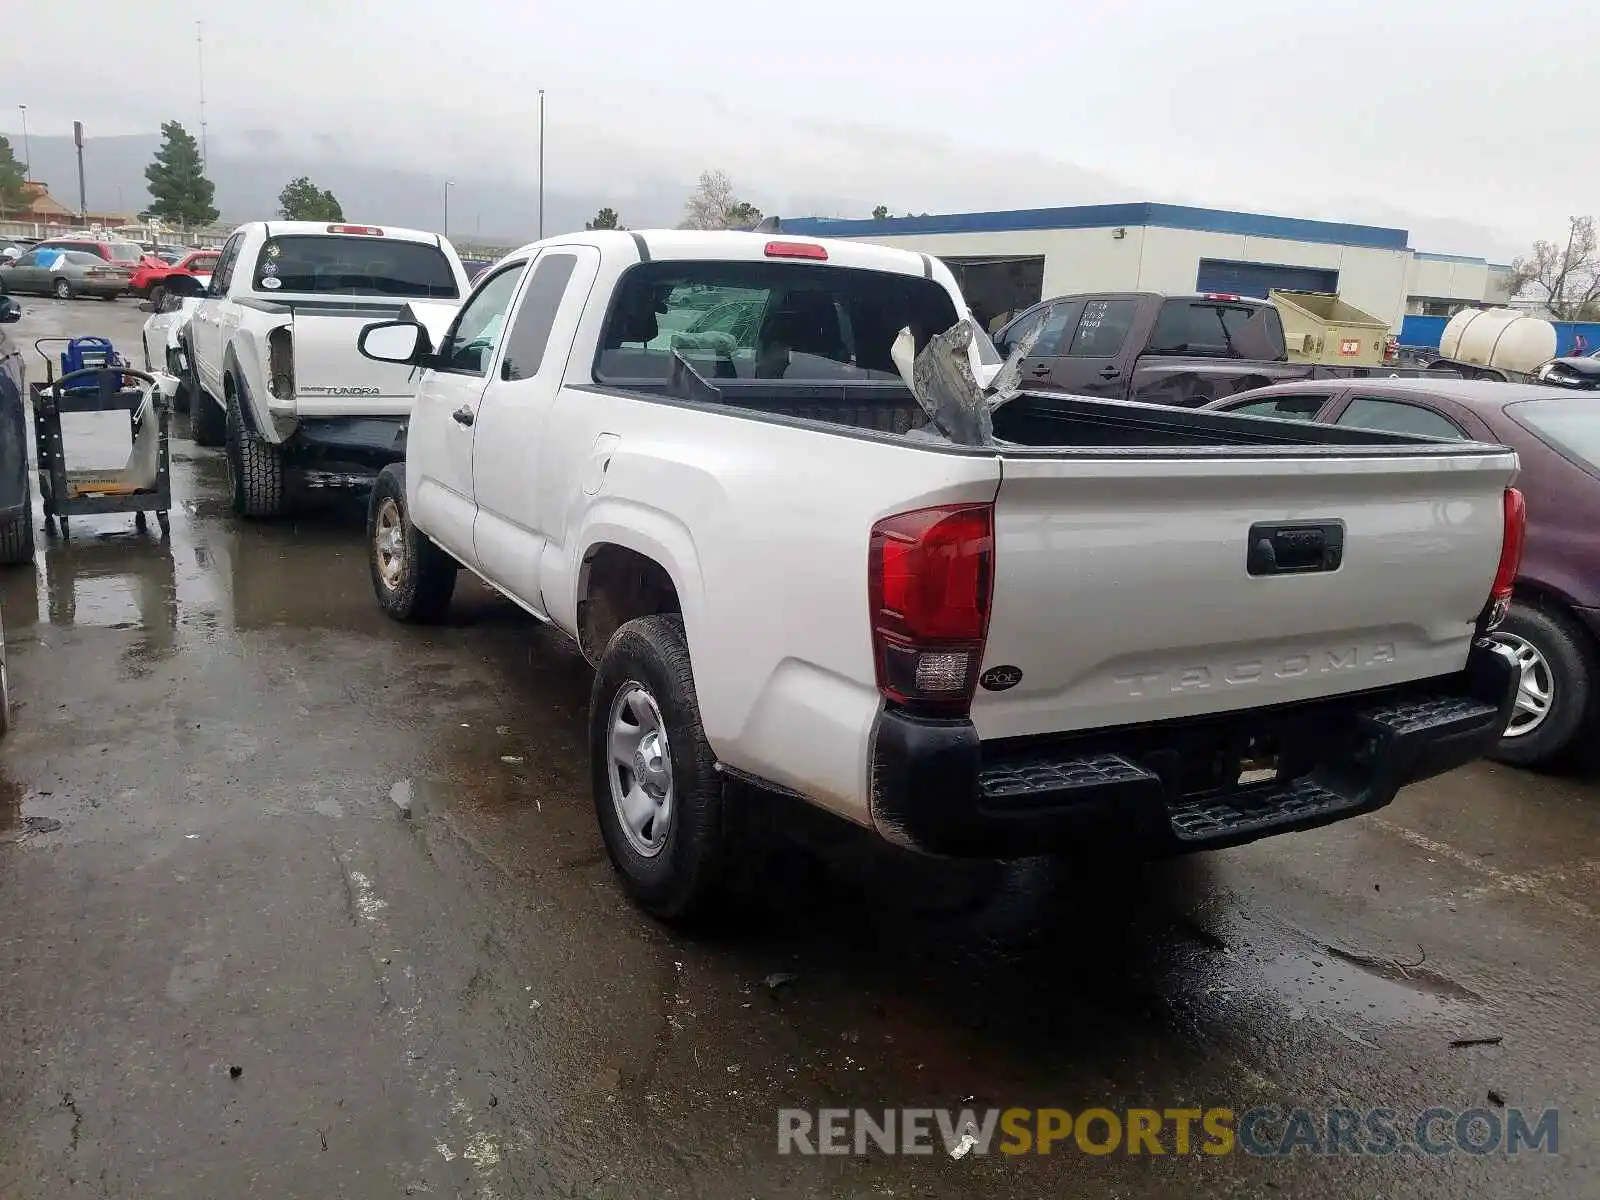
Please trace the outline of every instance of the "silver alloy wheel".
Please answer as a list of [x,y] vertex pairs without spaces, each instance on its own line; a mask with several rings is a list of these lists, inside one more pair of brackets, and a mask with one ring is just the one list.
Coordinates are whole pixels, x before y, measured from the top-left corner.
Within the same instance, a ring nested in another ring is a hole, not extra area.
[[398,589],[403,581],[406,564],[404,521],[397,500],[387,497],[381,502],[377,516],[374,543],[380,577],[385,587],[391,591]]
[[1550,713],[1554,695],[1554,681],[1552,669],[1542,653],[1530,642],[1514,634],[1498,631],[1492,637],[1512,650],[1520,672],[1517,695],[1512,716],[1502,736],[1508,738],[1524,737],[1542,725]]
[[662,851],[670,833],[675,807],[670,748],[660,709],[644,685],[631,680],[623,684],[612,701],[608,717],[608,777],[612,800],[623,832],[634,852],[651,859]]

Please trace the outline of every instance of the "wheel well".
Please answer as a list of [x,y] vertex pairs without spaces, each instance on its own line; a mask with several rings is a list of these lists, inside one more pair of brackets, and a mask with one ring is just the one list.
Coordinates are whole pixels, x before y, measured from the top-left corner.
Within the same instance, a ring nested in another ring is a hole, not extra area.
[[668,573],[658,562],[638,552],[607,542],[594,548],[586,559],[585,586],[576,611],[580,646],[589,662],[596,662],[617,629],[632,619],[659,613],[682,613],[679,597]]

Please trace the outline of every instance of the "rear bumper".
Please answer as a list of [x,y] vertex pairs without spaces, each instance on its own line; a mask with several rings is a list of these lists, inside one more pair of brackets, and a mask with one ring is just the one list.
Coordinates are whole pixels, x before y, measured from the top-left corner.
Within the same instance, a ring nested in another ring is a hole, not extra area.
[[[1483,755],[1498,741],[1512,710],[1518,674],[1506,651],[1480,640],[1459,675],[1323,701],[1068,736],[981,743],[970,721],[921,719],[890,710],[881,715],[874,733],[871,806],[874,825],[889,841],[948,856],[1013,858],[1048,853],[1119,853],[1153,857],[1226,847],[1369,813],[1390,803],[1400,787],[1453,769]],[[1244,759],[1275,758],[1279,775],[1270,782],[1239,784]]]
[[383,416],[379,417],[345,417],[303,418],[285,447],[306,486],[319,489],[360,490],[370,487],[377,474],[387,465],[404,460],[408,416]]

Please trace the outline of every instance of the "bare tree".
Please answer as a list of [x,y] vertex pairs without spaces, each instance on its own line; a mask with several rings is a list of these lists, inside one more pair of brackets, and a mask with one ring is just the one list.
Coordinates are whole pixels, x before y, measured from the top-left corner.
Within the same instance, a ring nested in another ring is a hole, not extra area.
[[1541,300],[1554,318],[1562,321],[1578,319],[1600,303],[1600,250],[1594,217],[1569,217],[1569,230],[1564,244],[1541,240],[1535,242],[1529,256],[1516,258],[1512,266],[1511,295],[1527,294]]
[[731,178],[721,169],[712,169],[702,173],[696,186],[685,202],[685,218],[678,227],[685,229],[714,230],[737,228],[758,223],[762,218],[762,212],[752,204],[737,198]]

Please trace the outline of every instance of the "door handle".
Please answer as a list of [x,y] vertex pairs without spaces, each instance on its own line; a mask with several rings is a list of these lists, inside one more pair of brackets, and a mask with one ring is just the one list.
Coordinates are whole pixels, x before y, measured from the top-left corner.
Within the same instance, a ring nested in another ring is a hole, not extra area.
[[464,405],[452,414],[452,418],[459,424],[463,426],[473,426],[475,418],[474,414],[470,407]]
[[1108,367],[1101,370],[1099,374],[1102,379],[1109,380],[1115,379],[1120,375],[1120,371],[1114,367]]
[[1037,377],[1045,377],[1051,374],[1052,368],[1046,364],[1041,364],[1032,368],[1030,373]]

